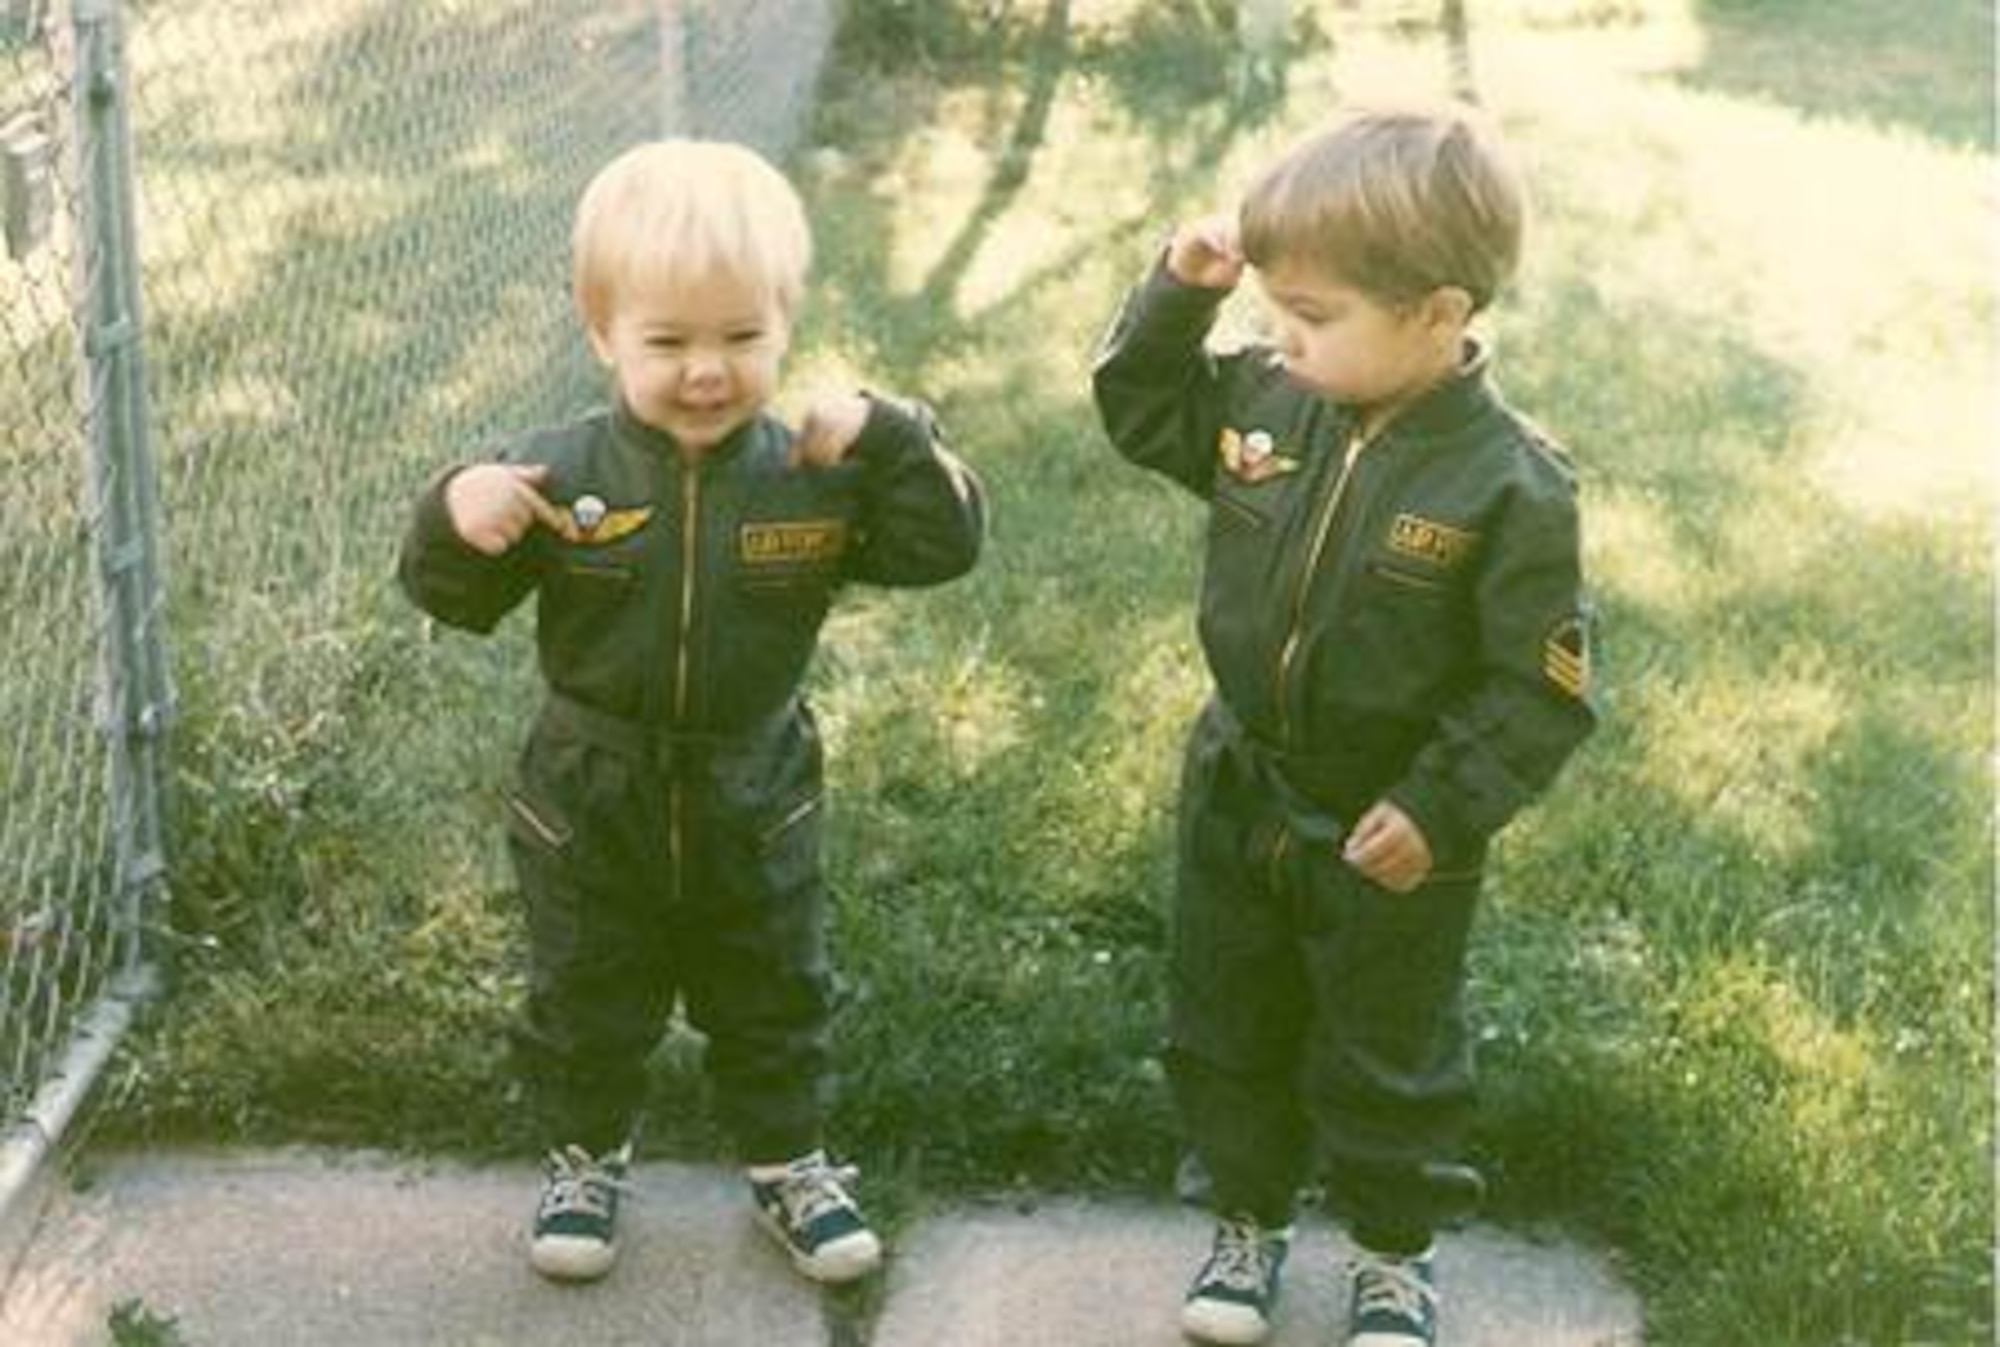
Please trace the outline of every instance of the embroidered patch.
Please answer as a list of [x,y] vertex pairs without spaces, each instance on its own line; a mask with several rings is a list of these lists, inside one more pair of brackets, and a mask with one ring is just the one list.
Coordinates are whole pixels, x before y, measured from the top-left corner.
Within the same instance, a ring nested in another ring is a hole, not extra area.
[[1298,470],[1301,464],[1298,459],[1281,451],[1270,433],[1262,429],[1240,432],[1232,428],[1224,428],[1219,436],[1218,451],[1223,465],[1232,475],[1249,484],[1258,484]]
[[847,529],[844,520],[815,520],[782,523],[744,524],[740,530],[740,558],[747,564],[776,565],[817,562],[839,557],[845,550]]
[[1455,568],[1465,560],[1479,537],[1476,533],[1407,513],[1396,515],[1389,532],[1388,543],[1391,550],[1405,556],[1425,561],[1447,570]]
[[1582,619],[1572,616],[1558,622],[1545,639],[1543,649],[1543,673],[1549,682],[1571,697],[1581,699],[1588,693],[1591,679],[1591,664],[1588,640]]
[[646,524],[654,510],[650,506],[611,510],[600,497],[585,495],[577,499],[569,508],[576,531],[575,542],[587,545],[603,545],[633,534]]

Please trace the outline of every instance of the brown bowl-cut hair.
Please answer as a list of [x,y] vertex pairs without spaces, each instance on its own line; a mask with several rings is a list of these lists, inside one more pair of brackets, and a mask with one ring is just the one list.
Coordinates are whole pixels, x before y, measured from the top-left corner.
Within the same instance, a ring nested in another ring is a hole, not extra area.
[[1496,133],[1484,116],[1461,104],[1357,110],[1297,144],[1256,178],[1241,204],[1241,240],[1247,261],[1263,270],[1282,264],[1308,266],[1393,305],[1407,305],[1442,287],[1458,287],[1470,295],[1474,312],[1491,303],[1512,276],[1520,258],[1526,215],[1524,189]]

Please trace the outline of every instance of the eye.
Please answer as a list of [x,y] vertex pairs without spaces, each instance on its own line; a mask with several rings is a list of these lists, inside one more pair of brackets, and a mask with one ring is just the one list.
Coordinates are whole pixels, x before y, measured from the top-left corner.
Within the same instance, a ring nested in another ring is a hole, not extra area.
[[741,329],[730,332],[726,338],[732,347],[742,348],[753,346],[761,342],[765,335],[761,328]]
[[647,338],[647,345],[649,349],[668,352],[675,352],[685,349],[687,342],[685,338],[676,334],[653,334]]

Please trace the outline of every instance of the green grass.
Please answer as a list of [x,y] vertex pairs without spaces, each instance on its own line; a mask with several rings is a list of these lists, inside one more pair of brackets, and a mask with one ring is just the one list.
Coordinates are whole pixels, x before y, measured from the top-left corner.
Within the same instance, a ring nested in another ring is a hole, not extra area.
[[[1581,461],[1611,719],[1555,794],[1507,835],[1482,929],[1473,985],[1489,1098],[1477,1143],[1504,1220],[1567,1225],[1607,1239],[1644,1295],[1652,1342],[1983,1342],[1991,1336],[1992,577],[1986,111],[1963,87],[1970,67],[1990,86],[1990,17],[1939,4],[1936,23],[1880,28],[1866,6],[1515,1],[1474,7],[1469,66],[1535,175],[1539,222],[1523,287],[1495,316],[1503,382]],[[1305,36],[1280,100],[1239,96],[1223,6],[1187,3],[1004,8],[988,47],[970,10],[916,36],[925,61],[871,67],[882,34],[852,32],[826,85],[810,191],[823,254],[794,383],[853,378],[930,398],[995,496],[993,548],[975,577],[935,594],[857,594],[832,625],[814,688],[830,743],[845,1092],[835,1129],[898,1211],[1011,1184],[1164,1192],[1176,1148],[1156,1057],[1172,799],[1180,736],[1206,685],[1191,631],[1199,526],[1192,508],[1109,453],[1088,406],[1084,370],[1117,296],[1175,217],[1224,203],[1264,153],[1342,95],[1443,86],[1452,66],[1428,4],[1298,5]],[[183,763],[185,926],[180,993],[127,1070],[126,1130],[489,1150],[518,1145],[499,1046],[520,989],[518,929],[491,804],[530,696],[524,642],[429,641],[383,591],[326,621],[270,613],[250,655],[192,679]],[[661,1057],[662,1146],[718,1154],[685,1051]]]

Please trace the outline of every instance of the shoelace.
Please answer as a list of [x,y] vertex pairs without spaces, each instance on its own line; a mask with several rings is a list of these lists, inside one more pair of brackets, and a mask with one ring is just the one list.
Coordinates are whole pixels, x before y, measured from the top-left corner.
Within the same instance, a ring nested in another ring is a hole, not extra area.
[[1201,1279],[1205,1283],[1218,1283],[1232,1290],[1261,1293],[1268,1277],[1268,1262],[1260,1227],[1247,1221],[1226,1220],[1218,1226],[1213,1249]]
[[625,1186],[615,1172],[580,1146],[571,1145],[548,1152],[549,1181],[541,1203],[541,1215],[548,1216],[578,1212],[600,1217],[610,1215],[612,1193],[625,1191]]
[[1431,1315],[1435,1302],[1435,1292],[1418,1271],[1414,1261],[1381,1258],[1364,1260],[1357,1268],[1355,1281],[1356,1313],[1363,1316],[1375,1313],[1387,1313],[1408,1319],[1424,1320]]
[[855,1204],[844,1186],[858,1181],[859,1171],[853,1165],[834,1165],[821,1152],[795,1163],[786,1177],[778,1181],[777,1195],[793,1227],[806,1227],[830,1211],[854,1209]]

